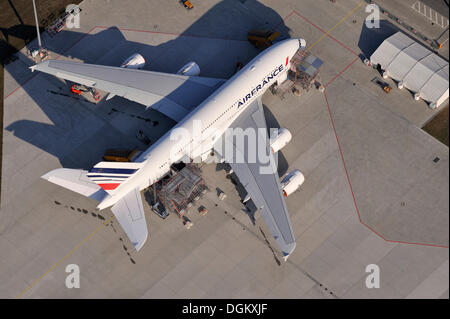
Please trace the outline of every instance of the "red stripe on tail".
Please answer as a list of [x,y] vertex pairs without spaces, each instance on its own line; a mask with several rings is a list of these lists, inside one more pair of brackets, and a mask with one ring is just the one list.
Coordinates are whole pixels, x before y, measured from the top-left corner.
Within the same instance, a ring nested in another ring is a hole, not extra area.
[[113,190],[117,188],[120,184],[121,183],[108,183],[104,184],[98,184],[102,189],[107,190]]

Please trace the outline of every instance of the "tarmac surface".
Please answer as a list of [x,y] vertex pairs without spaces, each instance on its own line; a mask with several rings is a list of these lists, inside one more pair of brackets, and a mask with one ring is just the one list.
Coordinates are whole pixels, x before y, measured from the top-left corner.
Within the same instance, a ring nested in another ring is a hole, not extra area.
[[[107,65],[118,65],[135,51],[147,58],[147,69],[173,73],[192,59],[200,65],[202,76],[228,78],[233,74],[237,62],[246,63],[259,53],[246,39],[248,29],[275,29],[288,36],[305,38],[311,51],[325,62],[319,74],[326,92],[313,89],[299,96],[289,95],[283,100],[267,91],[263,98],[268,126],[289,128],[294,138],[280,153],[280,176],[297,168],[304,173],[306,180],[299,190],[286,199],[298,247],[285,263],[263,221],[255,214],[255,224],[243,210],[239,190],[221,167],[214,164],[202,164],[203,175],[211,191],[187,213],[194,225],[188,231],[175,214],[162,221],[144,201],[150,238],[140,252],[136,252],[109,209],[94,213],[96,202],[42,180],[40,176],[57,167],[89,168],[99,161],[107,148],[147,148],[135,136],[139,128],[154,142],[176,123],[161,114],[120,98],[95,103],[91,100],[72,96],[66,83],[45,74],[31,73],[27,67],[33,64],[23,53],[5,68],[3,153],[0,221],[0,297],[7,298],[449,298],[449,148],[419,128],[437,114],[422,101],[415,101],[409,92],[394,88],[389,95],[370,81],[380,73],[362,64],[362,55],[369,56],[382,40],[397,30],[385,19],[380,30],[368,30],[364,25],[366,3],[357,1],[241,1],[194,2],[194,9],[189,11],[176,2],[136,1],[131,6],[121,1],[83,1],[79,29],[66,29],[54,37],[43,35],[43,43],[52,53],[52,58],[67,59]],[[66,266],[75,263],[80,267],[81,285],[79,289],[66,289]],[[380,269],[380,288],[366,288],[366,266],[376,264]],[[209,213],[200,217],[195,208],[199,205],[207,206]],[[222,202],[216,195],[217,186],[229,196]]]

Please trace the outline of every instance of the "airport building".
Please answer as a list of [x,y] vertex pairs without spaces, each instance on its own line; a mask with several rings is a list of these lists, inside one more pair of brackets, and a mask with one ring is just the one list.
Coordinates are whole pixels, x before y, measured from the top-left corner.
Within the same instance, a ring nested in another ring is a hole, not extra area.
[[416,100],[420,98],[428,102],[431,108],[437,108],[447,100],[449,96],[449,89],[448,85],[449,77],[449,63],[400,31],[385,40],[372,55],[370,59],[373,65],[379,65],[384,72],[383,77],[389,77],[396,81],[400,89],[404,87],[413,92]]

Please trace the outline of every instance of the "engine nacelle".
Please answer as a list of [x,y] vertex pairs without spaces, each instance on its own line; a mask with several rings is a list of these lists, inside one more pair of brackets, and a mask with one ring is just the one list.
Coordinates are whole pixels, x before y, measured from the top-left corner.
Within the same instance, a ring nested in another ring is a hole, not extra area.
[[293,193],[294,192],[304,183],[305,179],[304,175],[298,170],[297,169],[285,176],[285,177],[281,182],[282,191],[284,196],[286,197]]
[[121,67],[125,68],[136,69],[142,69],[145,65],[146,62],[144,58],[139,53],[135,53],[128,58],[122,63]]
[[275,153],[282,149],[285,146],[291,141],[292,137],[292,135],[288,129],[284,128],[281,128],[274,131],[273,136],[270,140],[270,145],[273,153]]
[[182,67],[176,74],[190,76],[198,76],[200,73],[200,69],[198,65],[194,62],[189,62],[189,63]]

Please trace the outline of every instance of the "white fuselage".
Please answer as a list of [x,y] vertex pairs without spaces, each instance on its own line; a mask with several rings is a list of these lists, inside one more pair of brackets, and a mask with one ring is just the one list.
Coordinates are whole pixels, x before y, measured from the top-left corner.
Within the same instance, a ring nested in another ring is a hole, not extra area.
[[218,89],[154,144],[141,154],[136,161],[146,163],[139,171],[115,190],[98,205],[98,209],[104,209],[114,204],[124,196],[137,187],[144,189],[160,179],[169,171],[171,165],[186,156],[193,158],[204,155],[205,152],[210,152],[214,144],[231,124],[245,109],[251,103],[274,83],[280,83],[285,80],[290,60],[300,47],[299,39],[289,39],[276,44],[263,52],[256,57]]

